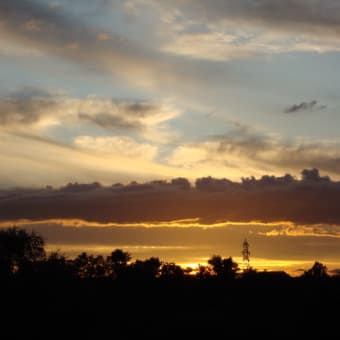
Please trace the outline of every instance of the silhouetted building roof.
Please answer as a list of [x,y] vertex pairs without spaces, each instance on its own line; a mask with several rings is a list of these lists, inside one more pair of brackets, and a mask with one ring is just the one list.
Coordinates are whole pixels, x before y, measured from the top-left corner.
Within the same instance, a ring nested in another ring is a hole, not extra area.
[[284,271],[261,271],[263,272],[258,272],[257,275],[259,278],[270,279],[278,280],[287,279],[291,278],[291,276]]

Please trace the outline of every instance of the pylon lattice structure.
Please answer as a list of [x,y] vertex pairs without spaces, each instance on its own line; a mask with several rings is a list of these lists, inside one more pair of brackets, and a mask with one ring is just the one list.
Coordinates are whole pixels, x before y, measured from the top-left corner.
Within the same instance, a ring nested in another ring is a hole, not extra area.
[[250,252],[249,250],[250,246],[246,238],[243,243],[243,247],[242,252],[243,259],[244,269],[249,269],[250,267]]

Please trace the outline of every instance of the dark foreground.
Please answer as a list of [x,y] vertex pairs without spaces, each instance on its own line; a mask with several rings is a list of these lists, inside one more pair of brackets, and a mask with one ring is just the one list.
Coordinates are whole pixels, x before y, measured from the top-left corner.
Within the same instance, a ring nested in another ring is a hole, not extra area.
[[298,338],[302,339],[319,338],[338,338],[338,328],[340,297],[340,276],[329,277],[325,266],[318,261],[298,278],[293,278],[283,272],[258,272],[250,267],[240,275],[237,262],[214,254],[208,261],[207,266],[200,266],[196,274],[173,263],[165,263],[154,257],[149,259],[132,261],[129,253],[117,248],[107,257],[90,255],[83,253],[71,260],[57,252],[47,255],[44,249],[44,241],[40,235],[15,228],[0,231],[0,339],[161,339],[165,338],[180,339],[226,339],[242,338],[255,339]]
[[163,280],[157,279],[144,281],[72,280],[60,281],[38,280],[11,280],[1,283],[1,338],[37,339],[76,339],[84,337],[96,339],[183,338],[193,339],[198,338],[216,339],[239,338],[294,338],[337,338],[340,300],[340,278],[329,278],[325,280],[309,280],[301,278],[280,279],[261,277],[253,279],[237,279],[230,282],[213,278],[198,280],[187,277],[179,280]]

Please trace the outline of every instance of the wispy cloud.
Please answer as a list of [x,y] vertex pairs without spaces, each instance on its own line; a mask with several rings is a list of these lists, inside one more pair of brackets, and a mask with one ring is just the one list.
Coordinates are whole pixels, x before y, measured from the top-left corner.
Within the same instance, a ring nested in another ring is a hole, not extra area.
[[275,173],[280,169],[296,172],[299,169],[307,167],[315,167],[338,175],[340,160],[340,142],[336,140],[331,141],[327,140],[317,142],[312,140],[304,139],[291,139],[285,140],[278,135],[267,133],[262,133],[246,126],[241,126],[234,129],[225,134],[221,135],[212,136],[200,142],[190,143],[184,143],[173,150],[173,152],[168,159],[169,164],[194,170],[205,169],[207,174],[213,173],[215,169],[227,168],[248,169],[250,175],[260,175],[269,170]]
[[299,225],[291,224],[287,223],[286,225],[277,226],[273,229],[269,231],[265,232],[258,232],[262,235],[271,236],[275,237],[276,236],[281,236],[304,237],[319,237],[336,238],[340,238],[340,226],[333,224],[321,224]]
[[[212,2],[198,1],[175,1],[171,2],[150,0],[142,3],[148,4],[160,12],[160,17],[163,18],[161,25],[168,25],[168,37],[164,42],[161,49],[174,54],[199,59],[206,59],[214,61],[222,61],[290,52],[299,52],[303,51],[320,53],[332,51],[339,51],[338,34],[340,23],[338,19],[340,8],[334,1],[313,1],[313,3],[294,0],[284,5],[278,1],[257,0],[250,2],[245,0],[237,1],[216,1]],[[141,5],[140,0],[135,0],[134,3]]]
[[327,107],[326,105],[322,105],[317,102],[319,101],[313,100],[309,102],[300,102],[302,103],[292,105],[285,109],[284,113],[294,113],[308,111],[320,111],[326,109]]
[[73,98],[63,94],[53,93],[34,88],[25,88],[20,91],[12,93],[7,96],[0,99],[0,127],[13,130],[17,129],[34,128],[45,128],[52,125],[71,125],[75,123],[84,123],[96,125],[107,131],[118,131],[122,133],[132,130],[147,139],[166,142],[171,133],[167,128],[166,123],[180,115],[181,111],[175,107],[169,102],[158,102],[160,103],[143,101],[91,97],[79,98]]
[[52,114],[48,115],[45,113],[58,112],[58,99],[53,97],[47,92],[40,89],[30,88],[25,88],[20,91],[11,94],[0,100],[0,126],[30,125],[33,125],[39,123],[47,118],[47,117],[52,118]]
[[74,141],[75,145],[86,150],[92,150],[105,153],[109,155],[122,155],[136,159],[152,160],[156,157],[158,150],[157,146],[146,143],[139,143],[135,141],[131,138],[126,136],[96,137],[88,136],[77,136]]
[[199,79],[209,80],[211,73],[204,70],[197,70],[192,64],[167,57],[164,53],[160,52],[158,47],[147,44],[141,39],[132,39],[115,32],[110,28],[106,31],[101,27],[88,22],[78,16],[73,15],[62,6],[58,7],[52,7],[40,2],[28,0],[14,0],[0,3],[1,40],[17,46],[29,46],[30,50],[37,51],[48,56],[53,55],[70,62],[75,62],[85,70],[108,73],[135,86],[140,86],[155,90],[161,86],[175,92],[181,84],[192,85]]
[[[80,145],[64,143],[42,136],[37,135],[30,127],[33,135],[27,134],[27,128],[14,133],[0,131],[1,140],[0,147],[0,158],[2,165],[0,169],[0,187],[32,186],[37,187],[43,183],[57,185],[71,181],[101,181],[106,184],[115,181],[129,182],[133,179],[144,180],[155,178],[170,178],[174,173],[174,169],[151,159],[155,151],[153,144],[136,140],[131,137],[123,136],[110,140],[111,136],[103,137],[106,144],[107,150],[100,151],[91,145]],[[121,145],[122,140],[137,150],[145,152],[131,158],[132,150],[125,150]],[[102,144],[94,136],[90,136],[96,144]],[[175,173],[183,176],[181,169]],[[21,175],[25,168],[25,176]]]
[[269,27],[274,29],[305,34],[312,34],[316,32],[323,33],[328,35],[332,33],[337,36],[335,28],[339,27],[340,23],[339,16],[340,8],[339,4],[331,0],[321,1],[322,0],[313,1],[313,3],[294,0],[284,3],[278,0],[255,0],[251,2],[244,0],[237,1],[227,0],[218,0],[211,3],[208,3],[203,0],[190,0],[185,2],[179,1],[174,1],[170,3],[166,1],[159,2],[163,8],[172,9],[176,7],[181,16],[186,15],[192,20],[198,19],[211,22],[220,21],[232,21],[245,24],[255,24],[261,27]]

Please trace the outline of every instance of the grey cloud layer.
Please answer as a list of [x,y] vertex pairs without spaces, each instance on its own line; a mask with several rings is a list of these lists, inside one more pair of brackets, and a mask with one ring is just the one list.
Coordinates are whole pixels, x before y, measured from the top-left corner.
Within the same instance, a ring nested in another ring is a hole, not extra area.
[[340,8],[338,3],[332,0],[320,1],[308,1],[292,0],[288,1],[270,0],[239,1],[227,0],[206,1],[202,0],[174,1],[170,2],[149,0],[147,2],[160,7],[161,16],[170,21],[172,25],[179,28],[175,29],[168,42],[164,43],[163,50],[176,55],[197,59],[216,61],[224,61],[249,58],[251,59],[281,53],[306,51],[313,53],[317,52],[321,53],[340,50],[339,38],[340,24],[339,16]]
[[[316,31],[334,34],[338,35],[340,26],[340,5],[338,1],[330,0],[313,0],[309,1],[293,0],[286,1],[274,0],[255,0],[251,1],[245,0],[217,0],[212,2],[208,2],[203,0],[190,0],[186,1],[176,1],[176,6],[186,14],[192,17],[198,16],[202,19],[208,20],[212,22],[216,20],[240,20],[245,23],[254,22],[260,25],[269,26],[273,28],[282,28],[291,31],[303,29],[308,34],[311,30]],[[173,6],[174,2],[170,2],[160,1],[165,6]]]
[[[42,50],[81,63],[89,64],[99,69],[107,70],[136,82],[155,85],[161,83],[173,86],[180,80],[188,79],[194,76],[206,80],[213,76],[217,80],[221,71],[217,66],[210,65],[208,72],[202,67],[198,71],[183,58],[177,59],[158,51],[160,46],[155,46],[129,41],[125,38],[93,27],[68,14],[61,8],[56,7],[52,8],[37,2],[26,0],[3,1],[0,6],[1,35]],[[340,6],[337,2],[329,0],[323,1],[306,1],[292,0],[283,2],[278,0],[230,1],[217,0],[212,2],[187,0],[189,1],[165,1],[157,2],[163,9],[163,15],[172,12],[183,15],[183,23],[184,27],[193,20],[209,27],[217,22],[229,21],[247,25],[253,25],[251,32],[256,35],[256,26],[296,33],[309,36],[316,40],[320,33],[326,42],[325,50],[332,50],[331,45],[337,44],[333,39],[329,46],[327,42],[330,37],[338,36],[340,25],[339,15],[340,11]],[[313,50],[318,47],[305,41],[299,47],[295,46],[292,50]],[[257,41],[255,51],[253,45],[245,55],[261,52],[264,42]],[[231,49],[236,49],[252,37],[242,37],[236,44],[231,43]],[[300,44],[292,36],[287,40],[294,40],[293,45]],[[97,39],[103,33],[107,34],[105,39]],[[188,26],[184,31],[195,33]],[[276,46],[273,50],[281,50],[281,46]],[[265,44],[269,44],[274,39],[270,38]],[[144,5],[154,1],[150,0],[142,3]],[[183,55],[194,53],[181,51]],[[239,26],[232,25],[235,32]],[[222,51],[221,57],[214,60],[224,59]],[[225,44],[220,41],[217,47]]]

